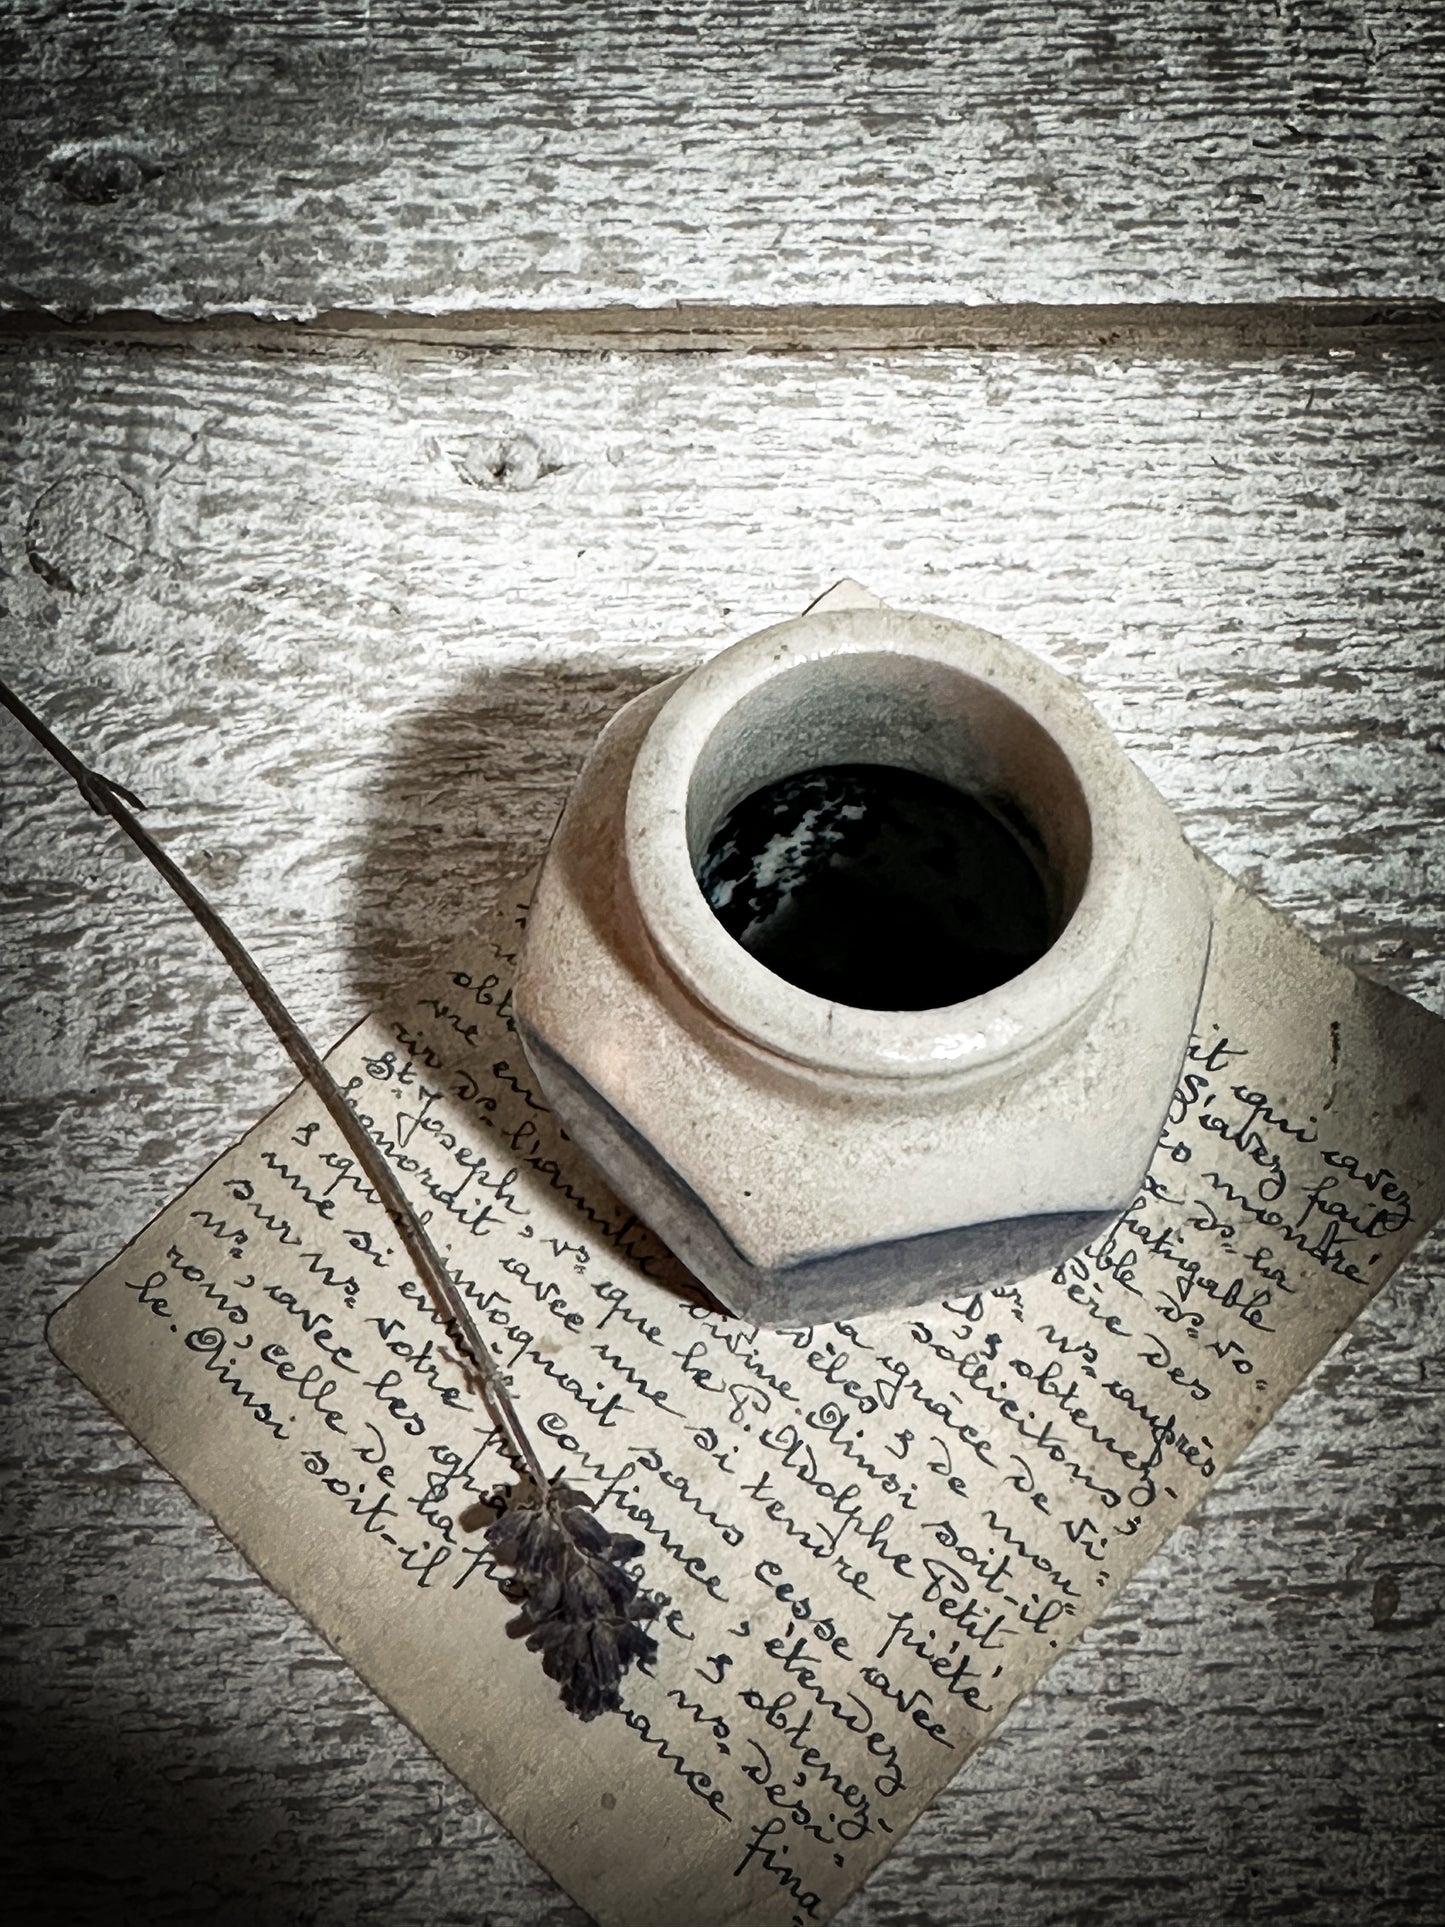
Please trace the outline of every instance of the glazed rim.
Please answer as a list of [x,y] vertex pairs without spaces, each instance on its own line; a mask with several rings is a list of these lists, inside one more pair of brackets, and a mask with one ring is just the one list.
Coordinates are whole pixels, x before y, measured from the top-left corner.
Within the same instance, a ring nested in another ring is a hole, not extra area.
[[[953,1077],[1029,1054],[1092,1007],[1128,946],[1139,917],[1143,855],[1136,773],[1076,686],[1016,645],[962,624],[882,608],[810,614],[748,637],[685,677],[652,720],[628,782],[625,835],[627,869],[640,913],[657,953],[688,991],[727,1025],[766,1051],[818,1070],[874,1077]],[[979,996],[942,1008],[896,1011],[845,1006],[802,990],[758,962],[726,930],[704,898],[696,874],[712,834],[735,804],[773,780],[827,764],[862,762],[909,768],[980,796],[1031,846],[1050,894],[1056,936],[1042,956],[1020,974]]]

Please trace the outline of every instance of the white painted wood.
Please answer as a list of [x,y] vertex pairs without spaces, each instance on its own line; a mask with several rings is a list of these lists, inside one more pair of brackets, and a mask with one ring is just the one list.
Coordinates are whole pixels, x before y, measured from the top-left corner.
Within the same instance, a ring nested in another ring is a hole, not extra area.
[[669,300],[1064,302],[1438,294],[1445,39],[1434,0],[1341,0],[1329,6],[1203,0],[833,1],[666,7],[653,0],[547,0],[516,8],[464,0],[304,0],[281,9],[246,0],[202,7],[125,0],[14,0],[0,53],[6,95],[0,154],[6,213],[3,286],[9,304],[198,313],[229,309],[552,307]]
[[[1445,1008],[1439,370],[1427,361],[1317,357],[1229,366],[977,355],[601,358],[460,355],[376,346],[305,358],[52,346],[1,356],[0,543],[4,672],[99,765],[152,800],[151,820],[226,909],[323,1040],[457,929],[537,853],[588,738],[624,696],[689,656],[800,607],[845,572],[888,599],[992,626],[1076,674],[1211,855],[1301,916],[1329,949]],[[9,1522],[11,1888],[26,1919],[193,1921],[574,1922],[578,1917],[56,1364],[42,1344],[42,1316],[288,1083],[273,1047],[159,887],[7,727],[0,743],[4,838],[6,1292],[0,1300]],[[1445,1547],[1438,1428],[1438,1233],[1100,1627],[1084,1639],[841,1917],[846,1927],[913,1927],[922,1921],[1212,1923],[1285,1918],[1373,1927],[1435,1920],[1439,1839],[1425,1680],[1435,1660]]]

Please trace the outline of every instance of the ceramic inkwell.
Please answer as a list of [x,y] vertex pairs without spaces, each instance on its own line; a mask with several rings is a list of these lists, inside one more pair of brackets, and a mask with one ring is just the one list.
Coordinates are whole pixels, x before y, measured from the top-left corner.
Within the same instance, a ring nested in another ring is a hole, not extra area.
[[976,629],[835,592],[806,615],[756,634],[627,705],[603,731],[565,808],[538,882],[514,999],[525,1050],[564,1127],[620,1194],[727,1308],[758,1324],[804,1325],[922,1301],[1057,1265],[1117,1217],[1135,1196],[1160,1132],[1195,1016],[1209,945],[1211,907],[1201,870],[1164,802],[1128,759],[1076,686],[1022,649]]

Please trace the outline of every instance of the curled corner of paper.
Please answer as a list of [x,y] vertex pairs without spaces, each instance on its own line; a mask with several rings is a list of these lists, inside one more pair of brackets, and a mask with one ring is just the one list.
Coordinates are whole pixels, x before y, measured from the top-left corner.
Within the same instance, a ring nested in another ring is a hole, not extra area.
[[886,606],[882,599],[851,578],[844,578],[834,584],[805,608],[804,614],[823,613],[851,609],[878,608]]

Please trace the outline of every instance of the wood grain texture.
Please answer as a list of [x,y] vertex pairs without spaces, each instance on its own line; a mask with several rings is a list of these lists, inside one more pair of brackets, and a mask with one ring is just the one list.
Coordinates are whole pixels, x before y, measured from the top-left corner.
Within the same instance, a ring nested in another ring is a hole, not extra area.
[[1087,302],[1438,294],[1445,25],[1435,0],[1337,0],[1328,7],[1262,0],[1224,9],[1204,0],[833,1],[672,7],[653,0],[547,0],[528,6],[341,0],[197,7],[171,0],[12,0],[0,60],[8,79],[0,161],[8,223],[4,298],[20,306],[305,312],[333,306],[421,310],[711,300],[786,302]]
[[[1075,673],[1210,855],[1303,919],[1329,950],[1445,1009],[1445,746],[1438,582],[1444,535],[1440,366],[1418,358],[1289,357],[1245,366],[984,355],[571,358],[352,345],[321,358],[55,346],[6,351],[0,494],[4,672],[104,769],[152,800],[151,822],[219,900],[319,1038],[330,1037],[504,889],[540,849],[571,772],[604,716],[646,681],[802,603],[845,570],[890,599],[992,626]],[[284,1065],[178,911],[14,734],[0,752],[5,829],[4,1336],[10,1885],[27,1921],[565,1923],[580,1917],[49,1356],[43,1316],[287,1085]],[[1082,1640],[839,1918],[848,1927],[1301,1921],[1377,1927],[1437,1919],[1441,1833],[1432,1705],[1445,1567],[1438,1405],[1443,1244],[1438,1233],[1100,1625]]]

